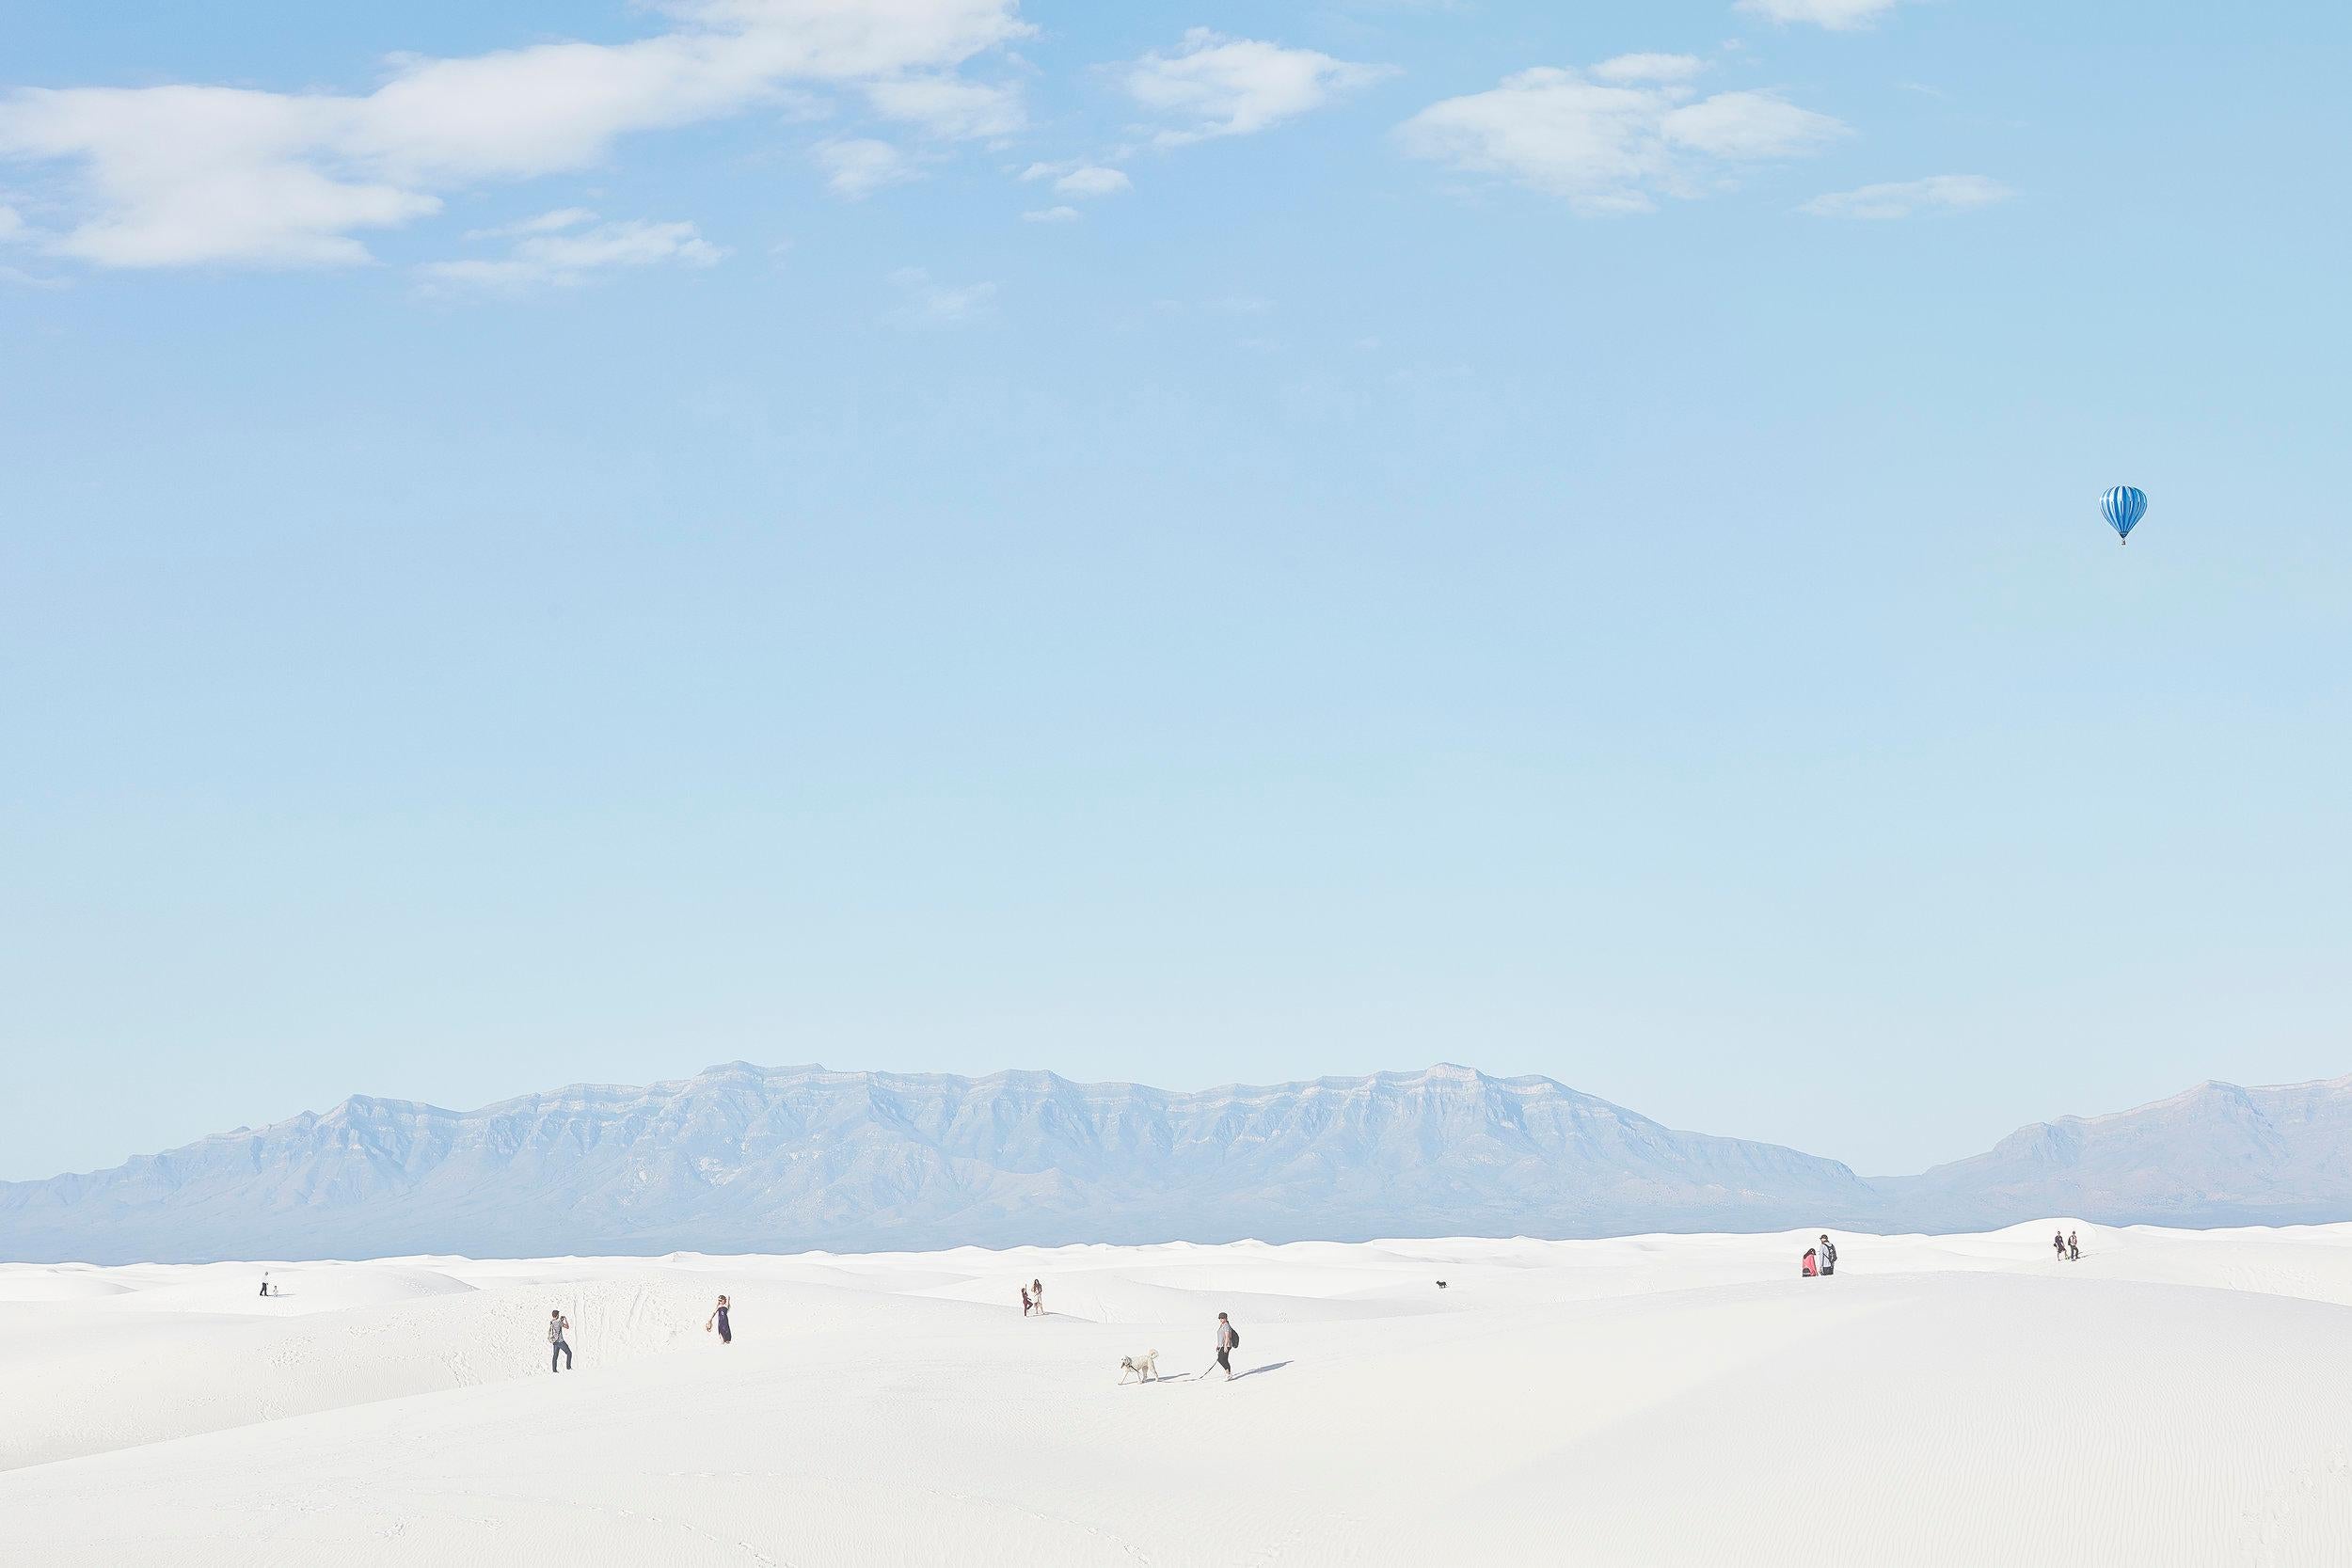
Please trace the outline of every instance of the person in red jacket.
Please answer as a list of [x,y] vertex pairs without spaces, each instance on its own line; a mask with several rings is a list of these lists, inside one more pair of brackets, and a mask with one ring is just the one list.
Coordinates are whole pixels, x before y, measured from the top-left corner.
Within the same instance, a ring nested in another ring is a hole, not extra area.
[[1817,1277],[1819,1274],[1816,1250],[1809,1246],[1804,1254],[1802,1272],[1804,1277]]

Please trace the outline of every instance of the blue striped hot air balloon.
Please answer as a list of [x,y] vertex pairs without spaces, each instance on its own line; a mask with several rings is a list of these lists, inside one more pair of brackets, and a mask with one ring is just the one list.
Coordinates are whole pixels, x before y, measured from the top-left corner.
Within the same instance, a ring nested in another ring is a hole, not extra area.
[[2106,519],[2118,534],[2120,543],[2127,543],[2129,533],[2145,514],[2147,507],[2147,498],[2144,492],[2134,486],[2121,485],[2106,490],[2101,500],[2101,511]]

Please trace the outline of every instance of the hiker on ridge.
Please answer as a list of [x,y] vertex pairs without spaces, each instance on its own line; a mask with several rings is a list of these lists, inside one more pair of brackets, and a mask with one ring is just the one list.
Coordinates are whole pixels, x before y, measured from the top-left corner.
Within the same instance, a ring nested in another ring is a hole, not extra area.
[[552,1309],[548,1328],[548,1338],[551,1348],[550,1360],[551,1372],[570,1369],[572,1358],[572,1350],[567,1341],[568,1319],[558,1309]]

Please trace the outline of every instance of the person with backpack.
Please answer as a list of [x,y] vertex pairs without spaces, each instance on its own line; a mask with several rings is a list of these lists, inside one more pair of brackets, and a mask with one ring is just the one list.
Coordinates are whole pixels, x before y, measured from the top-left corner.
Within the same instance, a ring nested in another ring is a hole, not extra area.
[[1820,1239],[1820,1275],[1824,1277],[1834,1275],[1837,1253],[1834,1243],[1825,1232]]
[[1232,1352],[1239,1346],[1239,1334],[1232,1325],[1227,1313],[1221,1312],[1217,1316],[1217,1325],[1216,1337],[1216,1358],[1212,1368],[1222,1367],[1229,1382],[1234,1377],[1230,1358]]
[[572,1359],[572,1351],[567,1341],[568,1320],[559,1309],[552,1309],[548,1328],[548,1338],[551,1348],[550,1360],[550,1371],[569,1370]]

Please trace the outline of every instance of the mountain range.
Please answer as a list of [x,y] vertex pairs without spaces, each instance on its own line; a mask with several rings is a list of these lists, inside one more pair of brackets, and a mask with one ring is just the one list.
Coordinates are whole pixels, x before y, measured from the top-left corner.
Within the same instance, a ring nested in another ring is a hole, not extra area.
[[1463,1067],[1185,1093],[1014,1070],[977,1078],[737,1064],[644,1087],[577,1085],[464,1112],[366,1096],[257,1130],[242,1129],[95,1173],[0,1184],[0,1260],[109,1262],[263,1258],[910,1249],[953,1246],[1474,1234],[1555,1237],[1827,1226],[1876,1231],[1974,1229],[2060,1213],[2089,1221],[2207,1226],[2352,1218],[2352,1079],[2258,1089],[2211,1083],[2139,1110],[2023,1128],[1984,1154],[1909,1177],[1863,1180],[1842,1164],[1769,1144],[1681,1132],[1543,1077],[1495,1078]]

